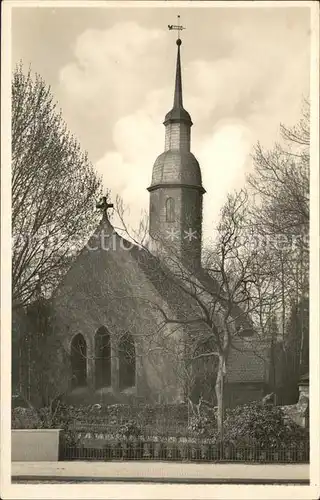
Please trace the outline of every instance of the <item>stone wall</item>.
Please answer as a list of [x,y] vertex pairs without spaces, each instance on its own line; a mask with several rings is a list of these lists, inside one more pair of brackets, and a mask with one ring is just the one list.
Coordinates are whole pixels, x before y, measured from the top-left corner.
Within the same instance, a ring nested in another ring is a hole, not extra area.
[[33,462],[42,461],[57,461],[59,458],[59,449],[60,429],[17,429],[12,430],[11,451],[12,461],[29,461]]
[[[116,250],[103,251],[99,250],[86,254],[75,263],[70,273],[66,278],[54,300],[53,306],[55,317],[55,330],[61,341],[62,347],[69,355],[72,338],[79,333],[85,338],[87,347],[87,387],[77,388],[72,396],[76,399],[91,402],[128,402],[134,399],[140,399],[148,401],[157,401],[160,395],[168,402],[180,399],[182,382],[176,372],[178,356],[174,351],[174,340],[179,334],[175,325],[169,325],[159,333],[159,325],[163,318],[156,308],[151,308],[143,298],[153,303],[159,303],[171,314],[152,284],[146,277],[129,251],[117,246]],[[110,335],[113,354],[111,362],[112,368],[111,387],[95,390],[95,334],[101,326],[105,327]],[[118,367],[117,346],[124,333],[129,333],[135,341],[136,353],[136,385],[128,390],[120,391],[118,381]],[[172,349],[167,343],[172,341]],[[160,348],[162,355],[158,356]]]
[[[150,234],[155,240],[159,240],[160,245],[168,245],[181,259],[188,260],[189,263],[196,262],[198,267],[200,266],[201,256],[202,222],[202,193],[198,190],[191,187],[177,186],[175,187],[162,187],[155,190],[150,193]],[[166,221],[166,202],[168,198],[174,199],[175,213],[175,220],[171,222]]]

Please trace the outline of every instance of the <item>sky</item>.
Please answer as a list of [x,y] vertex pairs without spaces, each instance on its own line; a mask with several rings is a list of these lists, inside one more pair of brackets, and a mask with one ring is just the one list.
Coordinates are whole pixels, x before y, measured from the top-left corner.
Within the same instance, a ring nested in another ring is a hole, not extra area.
[[168,6],[161,8],[47,8],[12,8],[12,63],[22,62],[40,74],[51,88],[70,130],[79,140],[82,148],[87,151],[96,171],[102,176],[105,188],[111,189],[111,202],[120,194],[127,209],[126,222],[130,227],[137,228],[143,212],[148,211],[149,195],[146,188],[150,185],[153,163],[164,150],[164,116],[172,108],[176,54],[176,33],[168,30],[167,25],[175,23],[179,13],[185,29],[182,33],[182,72],[184,105],[193,120],[191,149],[200,163],[205,189],[203,215],[203,235],[210,237],[228,193],[244,186],[246,174],[252,169],[252,152],[257,140],[268,149],[278,140],[280,123],[292,126],[299,118],[303,96],[309,95],[310,57],[310,11],[307,7],[219,8],[191,8],[182,6],[178,9]]

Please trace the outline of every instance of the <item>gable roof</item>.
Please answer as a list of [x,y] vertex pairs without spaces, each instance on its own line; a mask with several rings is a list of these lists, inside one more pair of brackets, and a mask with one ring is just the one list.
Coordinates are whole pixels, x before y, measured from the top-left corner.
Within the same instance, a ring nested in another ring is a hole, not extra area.
[[[196,273],[196,277],[200,282],[212,295],[217,297],[217,299],[221,304],[223,306],[227,304],[229,305],[228,299],[224,294],[217,280],[214,279],[207,271],[202,268],[198,268]],[[241,328],[243,336],[253,336],[255,332],[254,331],[253,323],[250,317],[239,305],[234,303],[231,309],[230,314],[234,320],[237,330]]]
[[[76,268],[84,268],[88,262],[88,257],[91,251],[93,256],[89,259],[96,271],[96,276],[102,275],[103,269],[107,269],[107,273],[103,276],[109,288],[119,291],[128,287],[128,293],[133,294],[130,303],[130,307],[140,310],[139,296],[148,296],[151,285],[156,292],[155,300],[161,309],[165,303],[174,317],[184,321],[200,315],[201,310],[195,299],[188,293],[183,288],[172,270],[146,248],[133,244],[118,234],[107,219],[102,219],[95,232],[79,254],[74,263],[61,283],[59,289],[67,286],[77,288],[76,282],[77,278]],[[247,349],[232,356],[233,362],[229,366],[228,372],[231,380],[238,381],[243,380],[244,366],[251,367],[246,373],[249,379],[254,376],[255,380],[264,380],[264,369],[262,365],[254,360],[255,356],[252,350]],[[217,282],[203,270],[198,270],[195,275],[196,278],[210,294],[218,294],[220,290]],[[191,325],[183,325],[184,330],[196,335],[201,330],[210,332],[209,326],[199,319],[199,323]],[[120,325],[124,330],[130,327],[124,314],[119,319]],[[111,248],[103,250],[101,246],[101,233],[106,236],[105,241]],[[97,310],[103,306],[97,299],[94,310],[98,319]],[[241,312],[235,307],[231,314],[241,317]],[[59,290],[56,290],[53,299],[59,297]],[[83,311],[79,310],[77,314],[82,315]],[[257,367],[254,374],[253,367]],[[76,289],[75,293],[79,293]]]

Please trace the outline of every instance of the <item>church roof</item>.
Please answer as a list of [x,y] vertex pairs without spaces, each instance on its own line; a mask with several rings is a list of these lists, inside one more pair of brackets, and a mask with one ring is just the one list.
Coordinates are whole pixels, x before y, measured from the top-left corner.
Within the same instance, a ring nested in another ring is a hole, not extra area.
[[188,112],[184,109],[183,105],[182,88],[181,65],[180,52],[181,40],[178,38],[177,43],[178,48],[177,53],[176,71],[175,84],[174,99],[173,108],[169,111],[165,117],[164,123],[165,125],[170,122],[174,122],[176,121],[180,122],[182,121],[188,123],[191,127],[192,123],[191,118]]
[[192,123],[190,115],[183,107],[173,107],[166,115],[165,117],[164,124],[166,124],[170,122],[179,122],[183,121],[188,123],[191,125]]
[[226,378],[229,383],[262,383],[266,381],[267,370],[266,372],[268,357],[268,345],[260,339],[252,338],[251,340],[238,338],[233,343],[233,347],[230,351],[227,364],[227,373]]
[[191,152],[176,150],[168,150],[159,155],[154,164],[152,176],[152,181],[151,186],[156,186],[160,184],[183,184],[202,189],[202,182],[200,166],[196,158]]
[[[240,327],[243,333],[234,337],[227,365],[227,381],[230,383],[253,383],[258,382],[263,383],[265,380],[265,372],[266,346],[256,337],[252,323],[248,317],[243,312],[239,306],[234,305],[231,314],[235,319],[236,327]],[[178,280],[173,273],[159,262],[158,258],[145,251],[138,250],[134,247],[131,252],[136,259],[146,278],[151,281],[165,301],[169,303],[171,307],[179,319],[193,318],[196,313],[201,314],[197,302],[187,292],[183,293],[182,289],[178,286]],[[221,295],[218,283],[202,269],[196,271],[196,277],[208,290],[213,295],[219,291],[219,296]],[[198,330],[205,332],[209,328],[206,323],[189,326],[190,331]]]
[[[146,249],[134,245],[114,232],[110,222],[104,218],[88,243],[88,248],[100,247],[95,250],[91,250],[85,247],[76,260],[53,297],[54,308],[60,309],[66,322],[79,331],[93,332],[103,324],[108,327],[112,325],[120,332],[134,331],[135,328],[143,332],[142,322],[146,320],[145,305],[140,298],[145,297],[155,302],[161,307],[169,307],[172,316],[182,319],[193,317],[200,310],[196,300],[182,290],[175,275],[155,256]],[[233,360],[228,369],[228,380],[241,382],[246,377],[262,382],[264,378],[264,369],[261,362],[255,360],[255,354],[247,349],[244,353],[239,351],[231,356]],[[101,235],[104,231],[109,235],[111,246],[109,250],[100,249]],[[207,278],[205,271],[199,271],[199,278],[202,282],[214,288],[214,281]],[[198,323],[191,328],[193,333],[208,330],[208,325]],[[59,296],[67,297],[67,303],[60,301]],[[157,323],[156,316],[146,321]],[[247,366],[247,375],[243,373]]]
[[[247,337],[251,337],[255,334],[254,330],[253,323],[248,315],[244,313],[240,306],[236,304],[233,304],[230,315],[235,319],[235,325],[240,334],[241,330],[241,336]],[[197,269],[197,270],[197,278],[201,283],[205,289],[206,289],[214,296],[215,294],[220,297],[220,300],[222,304],[228,305],[226,296],[225,298],[221,292],[220,286],[216,280],[205,270],[202,268]]]
[[[152,191],[160,187],[179,186],[189,186],[198,190],[202,193],[206,192],[202,186],[202,181],[200,167],[198,162],[194,155],[190,152],[190,129],[192,122],[189,113],[183,108],[182,85],[180,51],[181,42],[180,37],[177,41],[177,55],[174,98],[173,107],[166,116],[164,123],[166,127],[166,151],[159,155],[154,164],[153,169],[151,185],[147,190]],[[177,124],[171,127],[172,122]]]

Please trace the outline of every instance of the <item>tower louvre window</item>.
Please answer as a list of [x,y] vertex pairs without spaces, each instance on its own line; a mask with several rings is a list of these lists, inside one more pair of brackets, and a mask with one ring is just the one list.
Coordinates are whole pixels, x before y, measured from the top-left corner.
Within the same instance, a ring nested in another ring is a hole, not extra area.
[[169,197],[166,201],[166,221],[169,222],[175,222],[175,202],[173,198]]

